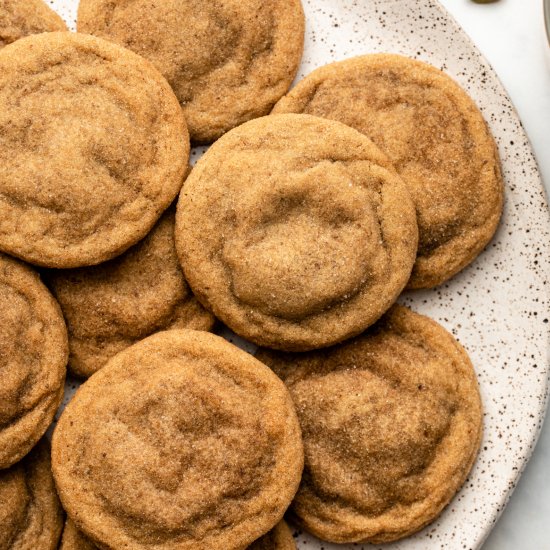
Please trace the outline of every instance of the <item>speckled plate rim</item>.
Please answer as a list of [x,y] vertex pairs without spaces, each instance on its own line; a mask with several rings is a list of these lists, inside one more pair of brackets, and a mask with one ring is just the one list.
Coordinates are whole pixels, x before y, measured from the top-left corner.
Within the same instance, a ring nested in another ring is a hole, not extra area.
[[[507,479],[508,489],[499,494],[500,498],[499,502],[494,502],[489,515],[482,518],[474,528],[475,533],[467,536],[468,543],[458,546],[459,540],[449,543],[447,539],[438,539],[438,526],[430,527],[421,534],[394,545],[386,545],[384,549],[420,548],[423,550],[428,547],[452,549],[457,548],[479,548],[490,532],[494,524],[502,512],[519,478],[533,451],[534,446],[539,436],[548,401],[548,397],[550,369],[550,331],[546,329],[546,354],[544,367],[545,377],[544,387],[540,389],[540,399],[537,404],[537,408],[532,410],[533,417],[533,424],[537,427],[529,431],[530,439],[523,448],[522,452],[513,456],[512,464],[509,468],[515,474]],[[536,191],[545,196],[544,188],[536,164],[533,153],[518,116],[501,82],[493,69],[464,31],[447,11],[444,7],[435,0],[424,0],[415,3],[408,0],[384,0],[388,5],[409,2],[407,7],[416,10],[420,13],[433,9],[438,10],[442,18],[453,28],[453,32],[468,43],[470,48],[489,76],[490,80],[496,83],[500,93],[505,98],[510,107],[509,117],[514,124],[516,136],[524,140],[523,144],[517,143],[507,154],[525,155],[527,165],[533,163],[537,176],[538,182]],[[74,17],[76,9],[77,0],[48,0],[49,4],[53,6],[69,23],[74,30]],[[298,548],[361,548],[363,545],[335,546],[326,543],[308,542],[301,535],[298,540]],[[409,294],[404,296],[401,301],[424,313],[422,309],[417,307],[422,301],[424,293],[416,293],[414,297]],[[367,3],[384,4],[378,0],[338,0],[344,7],[366,5]],[[543,198],[546,202],[542,223],[550,229],[550,213],[547,200]],[[67,389],[66,400],[74,393],[76,386],[75,381],[69,379]],[[456,279],[469,277],[478,267],[473,266],[467,270],[469,275],[459,275]],[[550,281],[550,264],[543,269],[546,273],[546,278]],[[204,148],[197,148],[194,155],[195,159],[203,152]],[[395,51],[395,53],[407,53],[397,51],[393,44],[384,51]],[[445,325],[444,320],[441,315],[433,316]],[[246,343],[238,340],[235,342],[246,348]],[[458,334],[448,323],[446,328],[453,329],[453,333]],[[431,61],[423,57],[418,51],[418,57],[425,60]],[[460,528],[460,524],[457,520],[455,528]],[[489,253],[486,252],[484,257],[488,260]],[[331,62],[330,55],[325,62]],[[463,519],[472,521],[472,517]],[[313,0],[302,0],[309,3]],[[364,53],[370,51],[366,48]]]
[[[539,421],[532,441],[532,445],[526,448],[523,456],[518,456],[516,461],[518,465],[515,478],[501,504],[496,510],[492,521],[483,535],[478,539],[476,549],[480,548],[489,536],[493,528],[504,511],[513,494],[516,487],[535,450],[538,441],[549,409],[550,399],[550,324],[549,322],[547,333],[546,383],[544,391],[545,398],[540,401],[540,406],[538,411]],[[546,202],[546,225],[550,227],[550,204],[537,159],[529,137],[525,130],[519,114],[506,88],[494,68],[481,52],[474,42],[458,22],[438,0],[433,0],[442,13],[454,26],[457,32],[461,34],[471,45],[472,49],[478,53],[479,60],[492,75],[497,82],[512,108],[512,112],[521,128],[524,139],[527,143],[538,173],[541,192]],[[547,36],[550,45],[550,0],[544,0],[544,13]],[[550,258],[548,258],[547,276],[550,283]],[[547,292],[550,298],[550,287]]]

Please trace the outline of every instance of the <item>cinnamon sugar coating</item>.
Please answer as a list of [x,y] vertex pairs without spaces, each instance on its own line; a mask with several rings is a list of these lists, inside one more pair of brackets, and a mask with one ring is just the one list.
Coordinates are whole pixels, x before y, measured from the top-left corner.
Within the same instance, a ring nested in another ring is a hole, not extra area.
[[7,468],[25,456],[43,435],[51,423],[63,397],[68,351],[66,327],[59,306],[33,270],[21,262],[0,253],[0,469]]
[[215,548],[242,549],[255,541],[281,520],[297,489],[303,466],[303,449],[298,421],[287,388],[265,365],[221,338],[205,332],[174,330],[155,334],[120,353],[82,385],[61,416],[54,433],[52,448],[52,467],[61,500],[70,518],[94,543],[115,549],[204,550]]
[[303,51],[305,20],[300,0],[211,0],[200,2],[189,0],[80,0],[78,15],[78,30],[116,42],[136,52],[153,63],[171,84],[183,108],[193,141],[207,143],[214,141],[224,133],[250,119],[268,114],[274,104],[288,89],[296,74]]
[[340,121],[362,132],[374,141],[388,156],[407,185],[417,209],[419,230],[419,246],[418,255],[408,288],[431,288],[447,280],[473,261],[490,241],[497,228],[503,208],[503,186],[499,156],[494,140],[480,112],[470,97],[446,74],[430,65],[401,56],[389,54],[375,54],[349,59],[319,68],[302,80],[273,108],[273,113],[305,113]]
[[117,256],[144,237],[172,202],[182,185],[189,154],[189,140],[182,112],[177,100],[165,79],[145,60],[126,49],[98,38],[80,34],[55,32],[29,36],[0,50],[0,250],[40,266],[62,268],[97,264]]
[[362,335],[335,348],[303,354],[287,354],[261,349],[256,357],[272,368],[287,384],[295,404],[302,428],[306,458],[302,483],[291,508],[293,517],[303,527],[323,540],[340,543],[367,542],[378,544],[389,542],[411,535],[434,520],[463,484],[476,458],[482,435],[482,409],[478,386],[472,364],[461,345],[437,323],[402,306],[394,306],[378,323]]
[[60,539],[63,525],[63,512],[56,491],[51,471],[50,450],[49,443],[44,439],[20,462],[8,469],[0,471],[0,548],[8,550],[56,550]]
[[19,39],[32,34],[37,34],[47,32],[62,31],[66,31],[67,28],[62,18],[56,13],[42,0],[0,0],[0,49],[9,44]]
[[[296,546],[290,530],[285,522],[281,520],[273,529],[249,546],[247,550],[296,550]],[[69,519],[67,519],[63,533],[60,550],[97,550],[97,546],[90,541],[82,532],[78,530],[73,522]]]
[[102,367],[114,355],[153,333],[172,328],[186,328],[198,330],[211,330],[215,318],[201,306],[192,294],[180,268],[175,249],[174,238],[175,208],[169,208],[145,239],[117,258],[97,266],[70,270],[51,271],[46,274],[48,283],[60,304],[68,325],[70,354],[69,359],[69,369],[78,376],[87,378]]
[[216,142],[198,162],[180,194],[176,219],[176,247],[187,280],[200,302],[238,334],[258,344],[280,349],[301,351],[331,345],[359,333],[381,316],[393,303],[409,279],[417,248],[417,230],[414,206],[404,183],[383,154],[368,138],[343,124],[307,115],[278,115],[254,120],[234,129]]

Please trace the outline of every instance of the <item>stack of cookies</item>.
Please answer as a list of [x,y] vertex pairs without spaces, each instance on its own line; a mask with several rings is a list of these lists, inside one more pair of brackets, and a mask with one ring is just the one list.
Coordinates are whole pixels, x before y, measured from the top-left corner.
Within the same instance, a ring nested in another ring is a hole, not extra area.
[[[474,369],[463,347],[438,323],[395,303],[404,289],[435,288],[459,272],[480,254],[497,229],[503,202],[502,178],[496,145],[476,105],[458,85],[435,67],[393,54],[366,55],[319,68],[288,91],[299,67],[304,43],[304,14],[299,0],[233,0],[198,2],[187,0],[80,0],[77,34],[66,32],[63,21],[39,0],[0,0],[0,549],[292,550],[296,545],[285,519],[326,541],[386,543],[413,534],[434,520],[462,486],[475,460],[482,436],[482,407]],[[45,435],[62,401],[67,370],[85,380],[58,420],[50,447]],[[258,348],[255,357],[210,332],[218,320]],[[213,144],[192,170],[189,166],[190,144]]]

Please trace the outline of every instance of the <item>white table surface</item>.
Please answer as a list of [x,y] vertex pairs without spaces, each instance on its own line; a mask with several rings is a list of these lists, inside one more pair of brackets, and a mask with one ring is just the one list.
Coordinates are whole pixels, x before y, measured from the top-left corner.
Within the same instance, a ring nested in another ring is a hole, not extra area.
[[[542,5],[542,0],[502,0],[488,4],[477,4],[469,0],[440,0],[466,31],[496,70],[516,107],[531,141],[540,166],[547,193],[550,194],[550,51],[544,31]],[[482,550],[550,550],[550,420],[547,420],[537,447],[508,505]]]

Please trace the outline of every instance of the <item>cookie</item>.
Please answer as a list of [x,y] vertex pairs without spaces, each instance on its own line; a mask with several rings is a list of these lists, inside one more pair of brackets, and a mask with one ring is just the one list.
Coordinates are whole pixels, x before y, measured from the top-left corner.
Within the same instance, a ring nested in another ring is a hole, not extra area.
[[67,28],[62,18],[51,9],[41,0],[0,0],[0,49],[9,44],[19,39],[29,35],[57,31],[66,31]]
[[0,469],[7,468],[14,464],[27,454],[47,430],[63,397],[68,351],[66,327],[59,307],[35,272],[20,262],[0,253]]
[[286,522],[282,521],[268,533],[252,544],[247,550],[296,550],[296,546],[291,532]]
[[181,188],[189,154],[188,136],[180,106],[166,81],[148,62],[131,52],[101,39],[73,33],[47,33],[22,39],[0,50],[0,249],[39,266],[65,268],[96,264],[115,257],[143,238],[171,203]]
[[180,193],[176,222],[176,248],[188,282],[201,303],[238,334],[257,344],[284,350],[301,351],[330,345],[360,333],[388,309],[406,284],[416,255],[417,231],[415,210],[405,185],[382,153],[362,134],[340,123],[305,115],[280,115],[257,119],[231,131],[214,144],[198,162]]
[[303,80],[275,106],[273,113],[304,113],[338,120],[366,134],[387,154],[408,186],[418,211],[419,239],[418,256],[408,288],[429,288],[443,283],[472,262],[489,242],[497,229],[503,206],[503,186],[499,157],[493,138],[478,108],[465,92],[449,77],[439,70],[427,64],[397,55],[378,54],[359,57],[331,64],[316,70]]
[[96,550],[99,548],[81,532],[69,518],[67,518],[64,529],[59,550]]
[[329,350],[296,355],[261,350],[256,357],[274,369],[286,383],[294,400],[302,428],[306,458],[302,483],[292,506],[292,512],[298,523],[321,539],[339,543],[366,542],[380,544],[396,540],[416,532],[435,519],[463,484],[475,460],[482,436],[482,409],[478,387],[473,367],[465,351],[452,335],[435,322],[400,306],[394,306],[374,327],[354,340]]
[[[268,533],[248,547],[248,550],[297,550],[291,533],[285,522],[281,521]],[[71,520],[67,519],[63,533],[60,550],[96,550],[97,548],[83,533],[79,531]]]
[[70,354],[69,359],[69,369],[79,377],[88,377],[101,368],[112,356],[152,333],[171,328],[187,328],[199,330],[211,330],[215,318],[200,305],[191,292],[184,278],[176,255],[174,239],[175,208],[170,208],[146,238],[121,256],[101,265],[73,270],[52,271],[47,274],[48,283],[60,305],[68,325]]
[[0,548],[8,550],[56,550],[63,525],[63,512],[55,488],[51,472],[50,453],[49,443],[44,439],[20,462],[8,469],[0,471]]
[[227,131],[253,118],[267,115],[277,100],[286,93],[295,76],[302,56],[304,39],[304,16],[300,0],[225,0],[221,2],[198,2],[189,0],[80,0],[78,14],[78,30],[116,42],[136,52],[152,62],[171,84],[183,108],[192,140],[198,143],[211,143]]
[[118,354],[82,385],[61,416],[53,436],[52,466],[61,501],[69,516],[91,540],[110,548],[204,550],[215,548],[236,549],[244,548],[270,530],[282,517],[298,487],[303,466],[303,450],[298,422],[290,396],[283,383],[267,368],[248,354],[219,337],[209,333],[187,330],[173,330],[155,334]]

